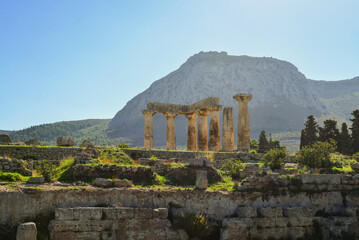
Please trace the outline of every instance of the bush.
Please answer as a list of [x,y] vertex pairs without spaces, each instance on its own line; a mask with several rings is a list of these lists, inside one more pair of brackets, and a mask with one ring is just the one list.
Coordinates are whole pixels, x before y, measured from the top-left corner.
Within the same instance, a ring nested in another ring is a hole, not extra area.
[[222,165],[221,170],[227,173],[233,177],[231,178],[239,178],[240,170],[241,172],[244,168],[244,166],[239,159],[237,160],[236,160],[232,158],[231,159],[227,159],[225,164]]
[[257,154],[257,151],[253,149],[249,151],[249,153],[256,154]]
[[359,160],[359,152],[358,152],[354,154],[353,153],[353,158],[357,160],[358,162]]
[[58,176],[60,172],[60,171],[57,167],[57,166],[46,160],[43,160],[36,168],[44,178],[46,182],[51,182],[55,180]]
[[297,156],[297,158],[299,162],[302,166],[306,166],[312,168],[329,168],[333,166],[333,163],[331,158],[331,154],[335,151],[336,147],[335,143],[336,142],[333,141],[329,142],[315,142],[317,143],[310,145],[312,146],[306,146],[301,149]]
[[116,145],[116,147],[121,148],[130,148],[130,145],[125,143],[121,143],[121,144]]
[[22,182],[26,181],[26,178],[20,174],[18,173],[2,172],[0,172],[0,181],[13,182]]
[[201,215],[196,214],[192,214],[184,215],[183,213],[177,218],[178,220],[178,227],[179,229],[183,229],[186,231],[190,238],[200,238],[198,239],[204,238],[208,236],[212,233],[213,229],[210,225],[209,225],[207,216],[200,214]]
[[270,167],[272,170],[277,169],[282,169],[284,165],[284,160],[287,155],[286,149],[284,148],[274,148],[276,149],[272,149],[263,156],[262,161],[263,162],[265,167]]

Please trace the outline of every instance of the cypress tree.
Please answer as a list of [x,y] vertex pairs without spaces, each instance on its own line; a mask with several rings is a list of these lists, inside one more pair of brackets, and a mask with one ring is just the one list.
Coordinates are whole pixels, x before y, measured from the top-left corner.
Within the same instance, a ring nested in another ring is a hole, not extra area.
[[324,125],[323,128],[321,127],[318,128],[319,132],[319,135],[318,140],[324,142],[329,142],[331,138],[332,139],[338,142],[339,135],[339,131],[337,128],[337,121],[330,119],[328,119],[324,121]]
[[258,152],[260,153],[264,153],[268,150],[268,146],[269,144],[264,130],[262,130],[259,137],[259,142],[258,147],[259,145]]
[[352,142],[351,144],[351,139],[349,133],[348,128],[346,123],[343,123],[341,128],[341,132],[340,132],[337,145],[338,147],[338,151],[343,154],[348,155],[352,153],[351,148]]
[[353,153],[355,153],[359,152],[359,109],[352,111],[353,119],[350,119],[350,121],[352,122],[351,129],[350,127],[352,134],[351,132],[352,146]]
[[301,130],[300,145],[300,149],[301,149],[308,144],[306,142],[305,140],[307,140],[305,138],[305,134],[304,129]]
[[311,116],[308,116],[308,120],[306,121],[304,131],[303,138],[303,142],[302,147],[314,144],[317,140],[317,132],[318,132],[317,128],[318,126],[313,115],[309,115]]

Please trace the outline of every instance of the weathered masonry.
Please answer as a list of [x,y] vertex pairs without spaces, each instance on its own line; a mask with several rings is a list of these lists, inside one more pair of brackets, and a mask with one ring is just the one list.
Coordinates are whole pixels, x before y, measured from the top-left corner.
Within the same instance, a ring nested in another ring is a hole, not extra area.
[[[147,109],[142,111],[145,116],[144,148],[149,149],[154,149],[153,115],[157,113],[162,113],[167,119],[167,135],[166,146],[168,150],[176,150],[175,117],[180,114],[185,115],[188,121],[187,150],[194,151],[215,151],[217,152],[221,150],[220,113],[222,107],[219,103],[219,98],[214,97],[210,97],[190,105],[185,105],[151,102],[147,104]],[[250,137],[249,120],[248,103],[252,97],[250,94],[238,94],[232,97],[239,102],[238,127],[238,141],[237,145],[238,151],[248,152],[250,147]],[[230,152],[234,150],[233,115],[233,108],[225,108],[223,115],[223,142],[222,151]],[[209,137],[208,134],[208,114],[210,116]],[[197,125],[197,116],[198,118],[198,128]]]

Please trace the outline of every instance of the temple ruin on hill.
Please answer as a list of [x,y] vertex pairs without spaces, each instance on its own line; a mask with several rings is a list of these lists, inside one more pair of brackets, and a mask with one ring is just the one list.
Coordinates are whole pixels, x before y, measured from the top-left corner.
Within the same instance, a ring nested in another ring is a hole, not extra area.
[[[229,107],[224,108],[223,115],[223,124],[222,147],[221,149],[220,126],[220,119],[219,115],[222,107],[219,103],[219,98],[214,97],[210,97],[189,105],[170,104],[166,103],[151,102],[147,104],[147,109],[142,111],[145,116],[144,147],[147,149],[154,149],[153,115],[157,113],[162,113],[167,119],[167,135],[166,146],[168,150],[176,150],[175,117],[180,114],[185,115],[188,120],[187,150],[194,151],[218,151],[222,150],[228,152],[234,151],[233,113],[233,109]],[[249,120],[248,103],[253,97],[249,94],[238,94],[232,97],[239,102],[238,124],[237,137],[238,135],[237,150],[240,151],[248,152],[250,148],[250,137]],[[207,118],[210,114],[209,138],[208,135],[208,127]],[[197,126],[197,116],[198,118],[198,129]]]

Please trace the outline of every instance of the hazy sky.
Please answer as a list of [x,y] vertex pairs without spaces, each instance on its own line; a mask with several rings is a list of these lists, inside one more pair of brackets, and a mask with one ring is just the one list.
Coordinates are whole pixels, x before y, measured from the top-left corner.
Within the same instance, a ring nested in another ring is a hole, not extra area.
[[59,1],[49,0],[0,0],[0,129],[13,130],[49,122],[94,118],[112,118],[130,99],[150,86],[150,84],[176,69],[191,56],[201,51],[225,51],[232,55],[269,56],[289,61],[310,79],[337,80],[351,78],[359,75],[359,0],[219,0],[215,1],[207,0],[104,0],[63,0]]

